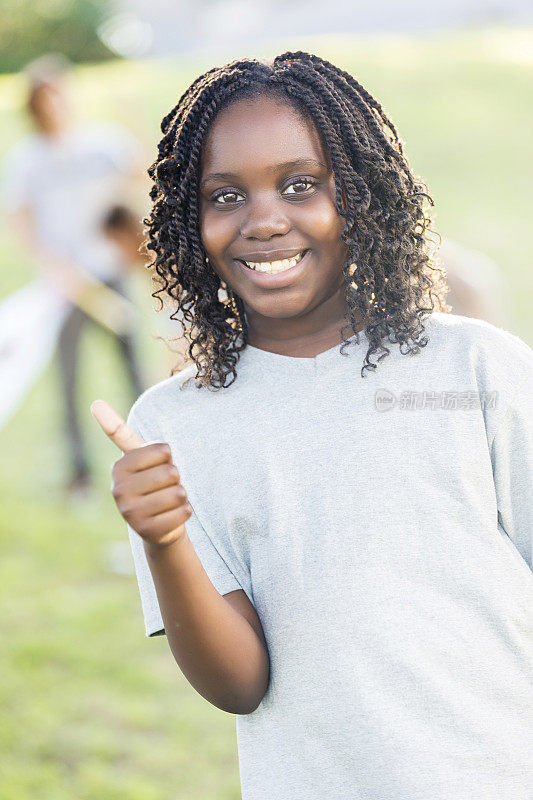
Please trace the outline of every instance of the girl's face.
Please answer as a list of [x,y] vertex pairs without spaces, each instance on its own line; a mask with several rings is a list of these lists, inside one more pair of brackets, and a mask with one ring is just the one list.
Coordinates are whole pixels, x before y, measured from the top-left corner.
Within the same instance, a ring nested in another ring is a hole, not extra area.
[[[334,175],[315,126],[290,105],[276,98],[238,99],[217,114],[204,143],[200,175],[200,224],[202,241],[212,268],[244,302],[250,344],[293,340],[303,345],[337,335],[348,307],[344,297],[342,266],[348,255],[348,248],[340,238],[344,220],[336,210]],[[303,255],[302,260],[288,270],[271,275],[250,268],[243,262],[263,264]]]

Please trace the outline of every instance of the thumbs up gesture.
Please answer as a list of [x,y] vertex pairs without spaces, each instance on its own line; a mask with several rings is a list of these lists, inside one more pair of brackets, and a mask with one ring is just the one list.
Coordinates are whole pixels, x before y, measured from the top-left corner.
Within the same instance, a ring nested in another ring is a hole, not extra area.
[[112,493],[119,512],[131,527],[147,542],[159,548],[167,547],[186,535],[185,523],[192,513],[192,508],[187,501],[187,493],[180,481],[180,475],[172,460],[170,445],[166,443],[145,443],[107,402],[97,399],[90,406],[91,412],[105,433],[125,453],[112,466]]

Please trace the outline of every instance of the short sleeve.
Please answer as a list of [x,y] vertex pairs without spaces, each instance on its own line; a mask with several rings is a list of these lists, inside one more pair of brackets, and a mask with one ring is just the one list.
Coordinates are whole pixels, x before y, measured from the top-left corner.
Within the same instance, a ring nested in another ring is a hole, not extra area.
[[533,570],[533,351],[529,350],[531,356],[527,361],[526,372],[504,413],[496,429],[491,448],[491,457],[498,509],[498,522],[515,546],[529,567]]
[[25,141],[20,141],[5,156],[0,166],[0,205],[4,214],[13,213],[31,202],[32,193],[31,180],[31,160],[25,146]]
[[[242,589],[241,585],[205,531],[194,510],[186,523],[187,533],[200,560],[211,582],[217,591],[222,595],[232,591]],[[146,637],[165,634],[164,626],[159,606],[155,587],[147,560],[142,537],[126,523],[139,590],[145,627]],[[127,423],[131,429],[147,441],[161,441],[153,431],[147,435],[137,420],[132,409],[128,417]]]

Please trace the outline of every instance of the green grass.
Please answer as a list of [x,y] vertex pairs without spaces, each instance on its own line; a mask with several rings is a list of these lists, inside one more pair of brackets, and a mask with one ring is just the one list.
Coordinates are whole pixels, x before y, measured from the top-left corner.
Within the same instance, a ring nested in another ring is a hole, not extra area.
[[[186,800],[227,800],[240,797],[233,717],[211,706],[192,689],[175,664],[164,638],[145,639],[136,579],[111,572],[106,559],[109,545],[126,539],[126,529],[109,492],[111,463],[121,455],[97,428],[87,409],[92,398],[104,397],[125,413],[131,404],[128,387],[107,335],[93,328],[84,341],[80,404],[100,496],[86,517],[80,517],[61,499],[60,488],[67,475],[56,364],[54,360],[1,435],[0,582],[1,617],[0,682],[0,796],[9,800]],[[382,103],[397,124],[415,172],[425,178],[436,201],[436,230],[484,250],[501,264],[509,278],[514,331],[532,344],[533,328],[530,311],[533,282],[528,231],[531,211],[533,112],[527,100],[533,89],[533,33],[503,30],[434,36],[419,40],[385,36],[374,40],[341,37],[283,42],[255,54],[262,56],[299,48],[313,50],[353,72]],[[113,118],[127,125],[155,152],[160,117],[173,105],[187,84],[201,71],[243,52],[190,62],[111,63],[78,68],[80,113],[87,117]],[[20,113],[22,83],[16,75],[0,78],[0,156],[27,129]],[[0,243],[0,296],[26,283],[33,275],[30,265],[4,229]],[[144,366],[154,382],[164,376],[164,347],[140,330]],[[146,311],[152,303],[146,281],[139,274],[135,294]]]

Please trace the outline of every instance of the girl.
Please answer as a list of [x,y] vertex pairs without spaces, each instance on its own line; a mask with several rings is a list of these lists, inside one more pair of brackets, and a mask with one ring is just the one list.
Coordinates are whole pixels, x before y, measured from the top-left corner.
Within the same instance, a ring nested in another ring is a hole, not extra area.
[[533,783],[531,752],[533,652],[532,581],[533,483],[533,352],[521,339],[491,324],[447,313],[444,276],[431,258],[426,186],[413,176],[396,129],[377,101],[349,74],[313,54],[289,51],[268,63],[243,58],[198,77],[163,120],[159,155],[149,172],[154,181],[147,242],[159,287],[182,312],[192,364],[142,393],[125,422],[103,401],[94,402],[94,415],[124,454],[113,466],[112,494],[128,526],[148,636],[165,634],[182,673],[205,699],[236,717],[242,797],[253,800],[530,800]]

